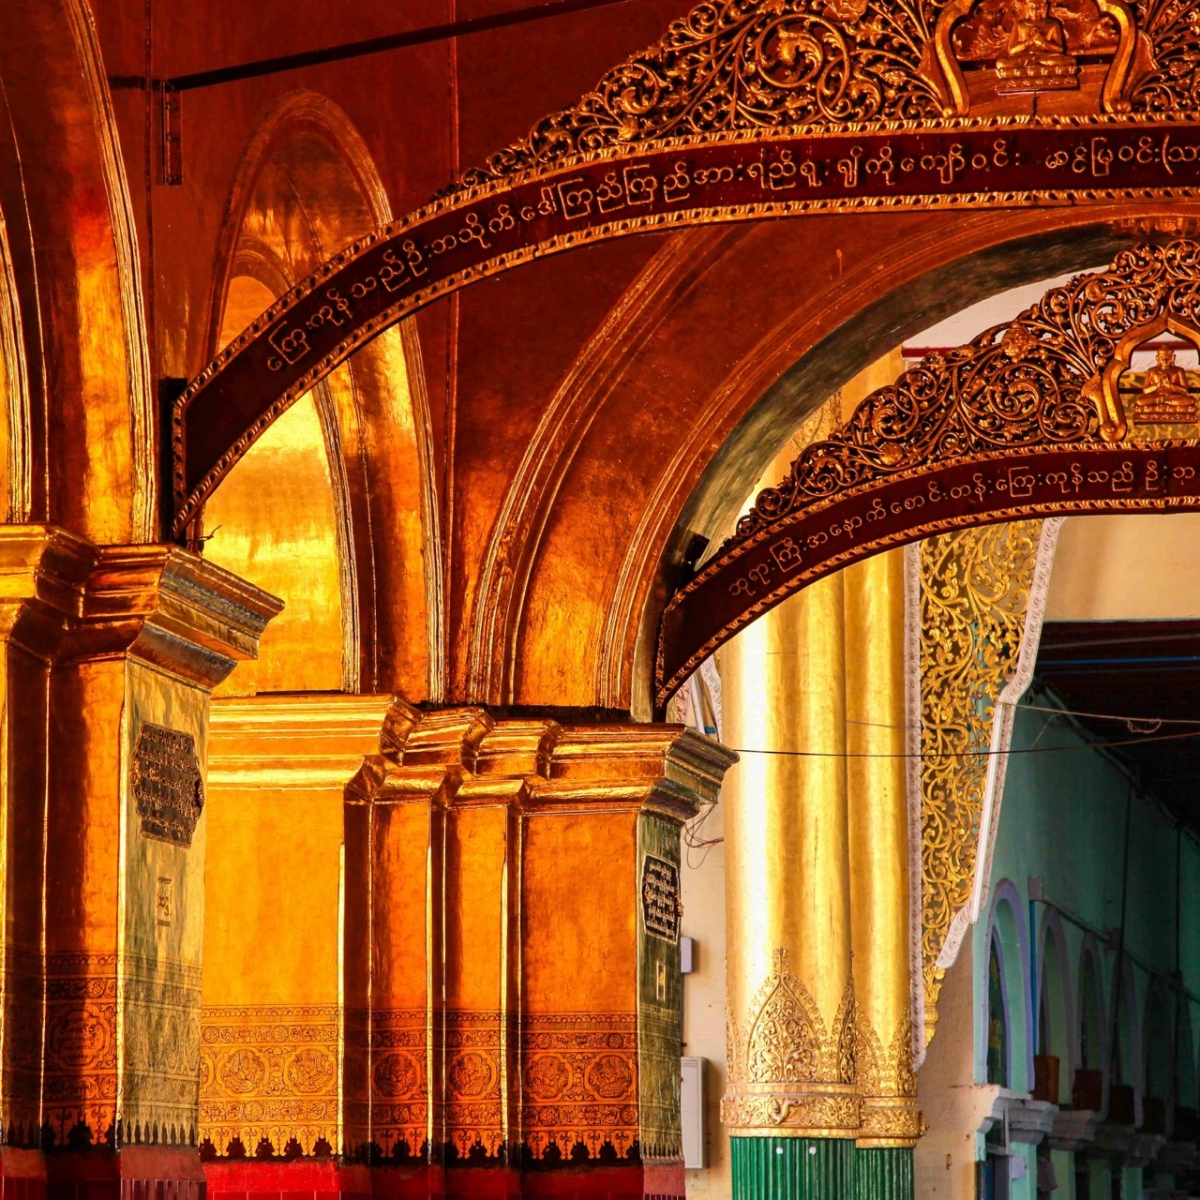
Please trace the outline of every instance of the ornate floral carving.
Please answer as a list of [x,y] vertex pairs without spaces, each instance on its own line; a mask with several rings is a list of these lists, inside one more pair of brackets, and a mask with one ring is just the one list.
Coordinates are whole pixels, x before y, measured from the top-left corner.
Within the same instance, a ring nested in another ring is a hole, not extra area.
[[607,1143],[622,1157],[628,1154],[639,1135],[637,1039],[637,1017],[633,1013],[526,1015],[521,1040],[523,1059],[521,1121],[526,1146],[534,1158],[541,1158],[553,1144],[565,1159],[571,1157],[577,1145],[585,1146],[590,1157],[597,1157]]
[[920,620],[922,841],[922,958],[925,988],[926,1041],[934,1035],[937,1001],[945,970],[937,964],[953,920],[968,902],[973,882],[995,699],[1016,668],[1042,525],[1038,519],[965,530],[928,539],[921,546]]
[[482,167],[465,172],[457,187],[469,187],[519,172],[548,167],[563,158],[612,146],[633,146],[718,133],[890,120],[932,119],[943,110],[936,83],[922,63],[936,18],[936,6],[928,3],[883,3],[877,0],[708,0],[670,26],[660,41],[610,71],[578,104],[540,120],[525,138],[492,155]]
[[235,1138],[252,1154],[264,1137],[279,1154],[294,1140],[309,1155],[322,1139],[332,1147],[341,1146],[338,1124],[338,1059],[339,1009],[335,1006],[208,1006],[202,1010],[200,1133],[221,1156]]
[[744,1024],[727,1021],[729,1078],[727,1094],[722,1101],[722,1120],[736,1128],[786,1126],[816,1129],[852,1129],[858,1125],[860,1102],[856,1087],[856,1009],[852,979],[848,981],[835,1016],[828,1027],[807,987],[789,970],[787,950],[778,947],[770,974],[752,1000]]
[[[467,170],[449,193],[512,175],[547,169],[573,157],[616,147],[642,148],[680,139],[744,132],[835,128],[885,122],[938,122],[947,114],[967,115],[971,106],[960,63],[1003,62],[1012,48],[1012,4],[950,0],[703,0],[651,46],[607,72],[576,104],[539,120],[524,138],[491,155],[483,166]],[[1105,59],[1110,65],[1095,111],[1181,112],[1200,107],[1200,16],[1194,3],[1178,0],[1127,4],[1120,0],[1079,0],[1074,5],[1057,5],[1045,19],[1062,30],[1063,58]],[[1009,90],[1041,90],[1037,84]]]
[[1056,288],[1011,322],[986,330],[963,347],[931,356],[864,400],[838,433],[803,450],[779,486],[763,490],[722,552],[798,509],[861,485],[903,474],[924,463],[1015,449],[1121,440],[1127,427],[1119,396],[1103,375],[1125,338],[1167,316],[1194,327],[1200,322],[1200,243],[1180,239],[1164,247],[1146,244],[1118,254],[1109,270],[1080,276]]

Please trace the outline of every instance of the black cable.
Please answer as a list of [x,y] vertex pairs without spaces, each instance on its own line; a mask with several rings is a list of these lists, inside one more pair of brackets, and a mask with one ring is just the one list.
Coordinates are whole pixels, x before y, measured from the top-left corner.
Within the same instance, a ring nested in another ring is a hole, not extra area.
[[178,76],[161,82],[169,89],[181,92],[369,55],[492,30],[586,10],[630,2],[630,0],[553,0],[551,2],[355,42]]

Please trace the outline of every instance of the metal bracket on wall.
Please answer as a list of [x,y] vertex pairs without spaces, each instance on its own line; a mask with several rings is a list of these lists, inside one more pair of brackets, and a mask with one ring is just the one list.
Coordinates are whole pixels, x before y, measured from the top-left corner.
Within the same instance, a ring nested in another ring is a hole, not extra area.
[[182,92],[172,80],[156,81],[160,99],[159,127],[160,131],[160,183],[165,186],[180,186],[183,181],[182,158]]

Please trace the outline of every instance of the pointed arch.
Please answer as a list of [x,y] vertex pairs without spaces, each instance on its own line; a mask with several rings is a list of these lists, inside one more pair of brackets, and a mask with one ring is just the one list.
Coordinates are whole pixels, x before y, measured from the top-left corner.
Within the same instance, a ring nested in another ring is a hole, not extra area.
[[[203,523],[208,532],[221,525],[208,550],[225,565],[254,577],[256,567],[293,603],[264,643],[260,665],[242,675],[241,687],[257,685],[252,676],[271,671],[271,656],[288,658],[289,666],[275,664],[272,690],[398,690],[417,700],[441,694],[443,629],[439,521],[429,417],[417,329],[408,321],[387,331],[360,355],[323,379],[243,458],[210,500]],[[227,207],[222,246],[215,268],[208,351],[214,353],[254,315],[348,241],[389,217],[389,203],[365,143],[341,110],[324,96],[299,91],[281,98],[264,115],[240,162]],[[341,668],[331,683],[331,667],[320,668],[305,628],[324,628],[331,638],[331,621],[339,627]],[[229,547],[232,529],[258,529],[263,488],[296,517],[241,537],[240,547]],[[294,575],[294,559],[318,564],[333,546],[337,555],[317,571],[324,582],[314,586]],[[284,547],[290,529],[309,545],[305,556],[291,556]],[[280,543],[273,556],[264,549],[271,537]],[[312,621],[314,604],[325,616]]]

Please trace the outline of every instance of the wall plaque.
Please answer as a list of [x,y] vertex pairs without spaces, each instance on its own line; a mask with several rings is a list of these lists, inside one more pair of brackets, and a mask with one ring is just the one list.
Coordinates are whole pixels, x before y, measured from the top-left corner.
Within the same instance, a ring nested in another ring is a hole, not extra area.
[[643,864],[641,895],[644,926],[647,932],[678,945],[682,908],[680,893],[678,868],[672,863],[652,855],[646,855]]
[[204,804],[203,783],[192,735],[145,722],[140,729],[133,757],[132,778],[133,793],[144,836],[189,847]]

